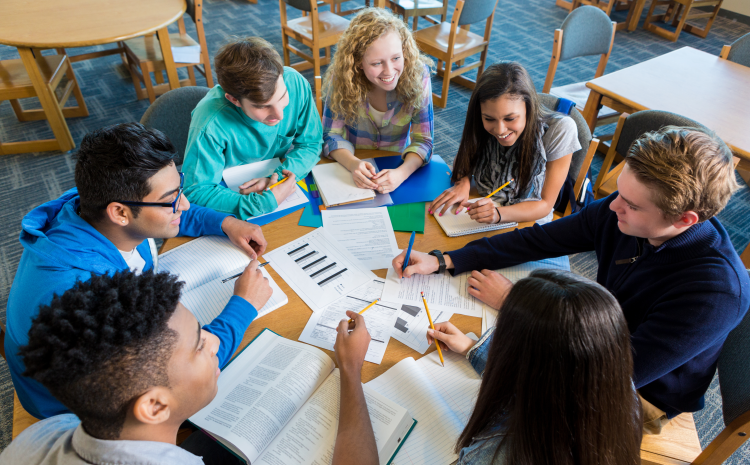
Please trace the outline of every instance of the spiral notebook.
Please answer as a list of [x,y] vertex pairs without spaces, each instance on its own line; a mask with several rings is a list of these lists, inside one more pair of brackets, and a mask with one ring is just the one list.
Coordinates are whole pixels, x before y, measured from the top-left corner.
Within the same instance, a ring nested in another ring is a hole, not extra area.
[[[519,226],[516,222],[492,224],[480,223],[471,219],[465,208],[459,215],[454,214],[456,207],[451,207],[443,216],[439,216],[437,210],[434,215],[438,223],[449,237],[454,237],[496,230],[511,228]],[[480,199],[472,199],[468,202],[474,202]]]

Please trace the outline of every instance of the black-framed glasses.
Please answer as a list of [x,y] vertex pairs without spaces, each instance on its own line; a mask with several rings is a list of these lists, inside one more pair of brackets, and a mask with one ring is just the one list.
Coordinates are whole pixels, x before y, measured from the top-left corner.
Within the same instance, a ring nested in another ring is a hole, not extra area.
[[152,202],[130,201],[114,201],[130,206],[141,206],[164,207],[171,207],[175,214],[179,206],[181,197],[183,193],[184,177],[184,173],[180,172],[180,183],[178,191],[177,196],[174,201],[170,202]]

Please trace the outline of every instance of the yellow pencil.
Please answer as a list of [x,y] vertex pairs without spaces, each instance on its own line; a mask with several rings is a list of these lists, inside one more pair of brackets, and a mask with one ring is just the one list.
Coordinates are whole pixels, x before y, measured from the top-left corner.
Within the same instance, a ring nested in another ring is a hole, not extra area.
[[[431,317],[429,311],[423,292],[421,292],[421,296],[424,304],[428,319],[430,326],[431,330],[435,330],[435,326],[434,325]],[[444,359],[439,345],[439,341],[435,338],[435,343],[440,360],[442,365],[444,366]]]
[[[377,299],[374,301],[359,312],[358,312],[360,315],[364,313],[365,311],[373,306],[378,302],[379,302],[379,299]],[[353,319],[349,319],[349,323],[353,322]]]
[[288,178],[287,179],[286,177],[281,180],[268,187],[267,190],[269,190],[274,187],[286,181]]
[[499,191],[507,186],[512,182],[515,180],[513,179],[510,180],[486,196],[485,197],[485,198],[489,198]]

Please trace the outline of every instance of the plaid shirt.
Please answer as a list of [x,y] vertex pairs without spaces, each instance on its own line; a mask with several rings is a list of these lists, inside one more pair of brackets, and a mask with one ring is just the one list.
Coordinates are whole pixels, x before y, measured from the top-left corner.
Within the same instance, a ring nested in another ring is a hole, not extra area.
[[397,100],[396,90],[387,93],[387,110],[384,115],[382,127],[378,128],[370,116],[370,108],[368,100],[359,110],[357,122],[354,126],[346,125],[344,120],[335,118],[329,107],[329,97],[325,102],[323,114],[323,155],[330,158],[330,152],[337,149],[346,149],[353,153],[358,149],[377,149],[405,153],[414,152],[423,159],[423,164],[427,164],[432,154],[433,142],[433,111],[431,82],[429,68],[425,66],[423,81],[424,94],[421,108],[405,107],[403,103]]

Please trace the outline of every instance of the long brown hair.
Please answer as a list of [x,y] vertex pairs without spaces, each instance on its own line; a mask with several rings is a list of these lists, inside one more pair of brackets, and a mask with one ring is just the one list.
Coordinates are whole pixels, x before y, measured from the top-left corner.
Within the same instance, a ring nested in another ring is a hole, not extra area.
[[501,308],[476,404],[468,423],[457,442],[457,451],[470,445],[473,438],[502,417],[506,418],[507,434],[504,439],[508,463],[526,465],[637,465],[640,461],[639,454],[641,431],[640,407],[631,381],[632,359],[628,328],[619,305],[613,296],[600,285],[574,274],[557,270],[537,270],[514,286]]
[[459,179],[472,175],[478,157],[492,136],[484,129],[481,114],[481,103],[506,95],[524,100],[526,109],[526,125],[517,142],[520,146],[518,163],[519,172],[516,176],[516,193],[525,192],[531,184],[533,176],[534,161],[541,148],[539,144],[539,135],[542,130],[542,124],[552,113],[540,104],[533,82],[525,69],[518,62],[499,62],[488,67],[477,82],[469,102],[464,128],[459,148],[454,163],[452,181],[456,183]]

